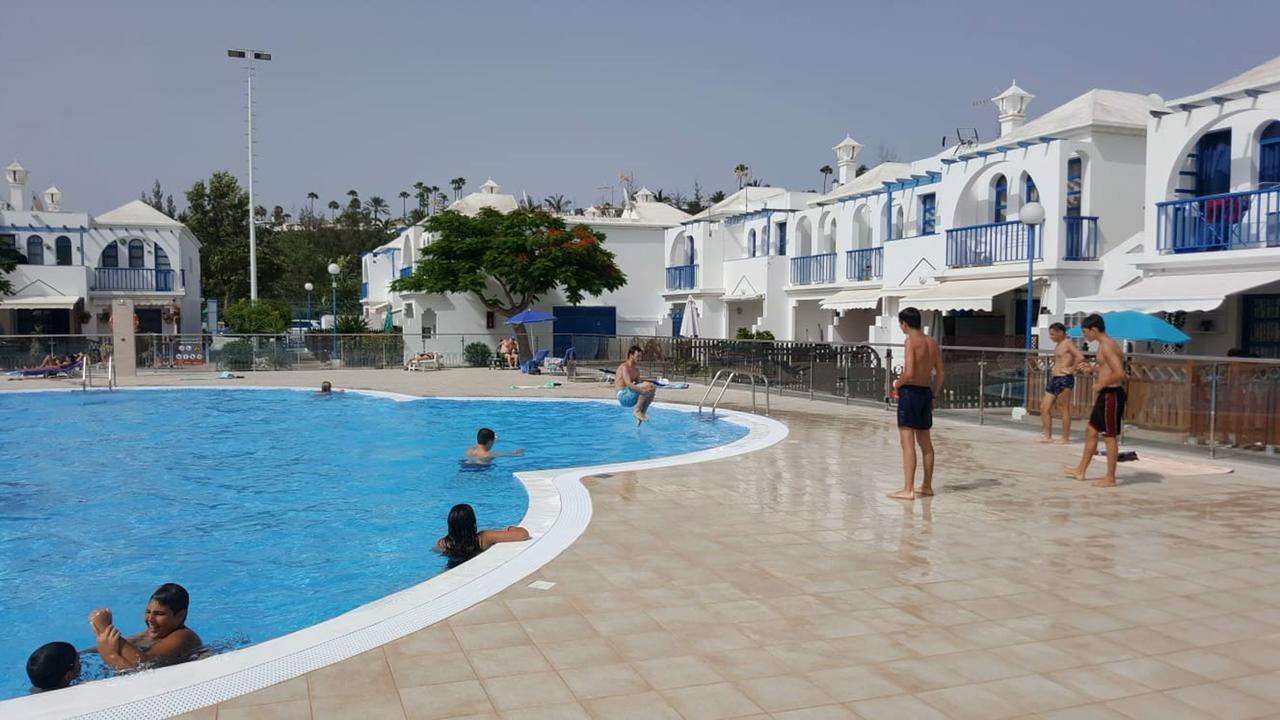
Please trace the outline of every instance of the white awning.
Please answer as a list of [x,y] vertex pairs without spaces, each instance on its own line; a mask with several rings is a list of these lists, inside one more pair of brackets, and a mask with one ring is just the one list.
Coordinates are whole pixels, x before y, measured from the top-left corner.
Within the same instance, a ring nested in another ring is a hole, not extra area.
[[52,296],[4,297],[0,297],[0,309],[28,309],[32,310],[47,309],[71,309],[82,299],[78,297],[57,295]]
[[1126,287],[1104,294],[1066,299],[1065,307],[1066,313],[1084,313],[1131,310],[1145,313],[1212,310],[1220,306],[1226,297],[1280,280],[1280,270],[1206,274],[1156,275],[1144,278]]
[[1006,278],[979,278],[947,281],[936,285],[927,286],[906,296],[902,302],[921,310],[934,310],[944,312],[955,310],[991,311],[993,297],[1020,287],[1025,287],[1027,282],[1025,278]]
[[844,290],[822,300],[820,305],[822,309],[841,311],[855,309],[873,309],[878,305],[881,293],[879,288],[864,289],[852,289]]

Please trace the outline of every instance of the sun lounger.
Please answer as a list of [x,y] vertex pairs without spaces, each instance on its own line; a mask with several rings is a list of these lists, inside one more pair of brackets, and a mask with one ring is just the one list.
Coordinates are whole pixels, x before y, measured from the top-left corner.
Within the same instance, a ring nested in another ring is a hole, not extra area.
[[531,359],[521,364],[520,368],[522,373],[529,374],[536,374],[540,369],[546,359],[551,352],[547,350],[541,350]]
[[55,377],[59,375],[65,375],[80,369],[83,365],[83,360],[77,360],[74,362],[59,366],[53,366],[41,368],[29,368],[10,371],[8,375],[20,378],[42,378]]
[[430,368],[438,370],[442,368],[440,356],[438,353],[431,352],[429,353],[423,353],[410,359],[405,365],[405,370],[410,371],[424,371]]

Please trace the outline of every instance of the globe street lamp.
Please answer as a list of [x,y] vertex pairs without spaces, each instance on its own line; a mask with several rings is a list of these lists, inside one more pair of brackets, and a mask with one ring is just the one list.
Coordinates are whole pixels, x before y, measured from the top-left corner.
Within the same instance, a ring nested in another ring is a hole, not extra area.
[[331,276],[332,286],[332,312],[333,316],[332,351],[332,357],[336,358],[338,350],[337,323],[336,285],[337,281],[337,277],[340,272],[340,266],[336,263],[329,263],[327,270]]
[[309,322],[313,319],[312,306],[312,292],[315,286],[310,282],[306,282],[304,286],[307,293],[307,305],[308,309],[307,318]]
[[1045,215],[1044,207],[1038,202],[1033,201],[1023,205],[1019,212],[1019,220],[1026,226],[1028,272],[1027,279],[1026,315],[1025,330],[1025,350],[1029,353],[1032,348],[1032,329],[1034,324],[1033,307],[1033,298],[1034,280],[1033,275],[1036,252],[1036,228],[1043,223]]

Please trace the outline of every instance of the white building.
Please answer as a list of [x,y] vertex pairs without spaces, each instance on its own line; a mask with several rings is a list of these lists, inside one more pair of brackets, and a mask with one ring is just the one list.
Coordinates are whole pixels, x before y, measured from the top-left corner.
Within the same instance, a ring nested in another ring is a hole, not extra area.
[[1098,291],[1066,300],[1067,311],[1086,312],[1130,309],[1150,313],[1166,313],[1192,337],[1190,353],[1222,355],[1232,348],[1263,357],[1280,358],[1280,61],[1279,57],[1208,89],[1164,104],[1150,112],[1146,137],[1144,229],[1131,240],[1102,257],[1105,269]]
[[[572,306],[556,292],[544,297],[533,307],[554,314],[557,320],[529,327],[539,348],[554,349],[558,354],[574,341],[571,336],[627,334],[646,335],[670,331],[662,291],[662,277],[659,262],[665,228],[685,220],[689,215],[667,204],[655,201],[652,193],[643,188],[627,199],[616,217],[590,208],[582,215],[564,215],[566,225],[583,224],[605,235],[605,244],[628,279],[624,287]],[[393,325],[402,328],[406,341],[406,352],[441,351],[458,358],[465,344],[478,341],[493,346],[502,338],[513,334],[504,317],[488,309],[472,294],[393,293],[389,286],[394,279],[411,274],[421,250],[435,238],[417,224],[362,258],[362,303],[371,326],[383,327],[386,312],[391,312]],[[485,207],[508,213],[519,205],[490,178],[476,193],[469,194],[450,205],[449,209],[472,216]],[[592,347],[574,348],[580,357],[591,357]]]
[[134,303],[140,333],[199,332],[201,323],[200,243],[184,225],[136,200],[98,216],[62,210],[62,194],[53,186],[37,197],[27,194],[28,172],[16,162],[4,169],[9,201],[0,203],[0,242],[15,247],[25,260],[7,278],[13,286],[13,295],[0,297],[0,334],[109,334],[109,308],[112,298],[127,297]]

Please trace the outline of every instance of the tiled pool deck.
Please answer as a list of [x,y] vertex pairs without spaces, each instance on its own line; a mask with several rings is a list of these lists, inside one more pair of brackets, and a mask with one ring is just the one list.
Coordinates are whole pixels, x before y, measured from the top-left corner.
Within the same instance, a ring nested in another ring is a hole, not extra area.
[[[777,446],[728,460],[594,478],[587,482],[595,508],[592,522],[578,542],[535,574],[445,622],[339,664],[184,717],[205,719],[296,718],[651,719],[776,718],[780,720],[976,718],[1280,718],[1280,473],[1241,463],[1233,474],[1190,475],[1121,465],[1119,488],[1099,490],[1061,476],[1080,448],[1038,445],[1031,434],[941,420],[934,431],[938,450],[937,497],[908,504],[884,496],[900,486],[900,459],[892,417],[881,409],[775,398],[773,415],[790,426],[790,436]],[[553,390],[509,390],[515,375],[494,371],[451,370],[426,373],[356,370],[325,373],[247,373],[241,384],[316,385],[325,377],[342,386],[432,395],[606,396],[606,388],[581,383]],[[139,377],[138,384],[209,384],[209,374]],[[666,392],[663,399],[697,402],[700,390]],[[535,579],[556,583],[547,591],[527,587]]]

